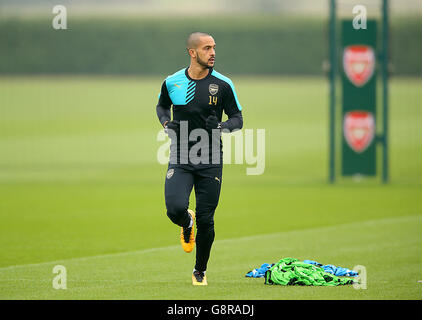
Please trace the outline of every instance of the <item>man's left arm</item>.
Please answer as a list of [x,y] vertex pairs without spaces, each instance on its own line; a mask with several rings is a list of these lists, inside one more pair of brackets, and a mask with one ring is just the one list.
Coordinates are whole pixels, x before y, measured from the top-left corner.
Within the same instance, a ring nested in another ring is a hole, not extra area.
[[228,117],[228,120],[220,124],[222,130],[227,130],[231,132],[242,129],[243,125],[242,108],[237,98],[237,95],[233,84],[231,80],[226,90],[225,95],[223,102],[223,109],[225,113]]
[[226,122],[221,122],[220,125],[221,130],[227,130],[230,132],[231,132],[242,129],[243,125],[243,119],[241,111],[238,112],[231,115],[228,115],[228,120],[224,121]]
[[231,132],[242,129],[243,125],[242,108],[237,98],[236,93],[234,87],[231,82],[226,89],[224,93],[223,100],[223,109],[224,113],[228,116],[228,120],[224,122],[219,122],[214,110],[211,114],[206,121],[206,126],[207,130],[218,129],[227,131]]

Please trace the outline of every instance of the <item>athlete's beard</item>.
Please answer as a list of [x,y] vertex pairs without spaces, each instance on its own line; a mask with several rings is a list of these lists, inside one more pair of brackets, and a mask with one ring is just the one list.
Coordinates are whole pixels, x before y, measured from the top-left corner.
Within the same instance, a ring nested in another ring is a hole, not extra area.
[[196,60],[198,64],[204,67],[209,69],[213,67],[211,66],[209,66],[208,63],[207,63],[199,58],[199,57],[198,53],[197,56]]

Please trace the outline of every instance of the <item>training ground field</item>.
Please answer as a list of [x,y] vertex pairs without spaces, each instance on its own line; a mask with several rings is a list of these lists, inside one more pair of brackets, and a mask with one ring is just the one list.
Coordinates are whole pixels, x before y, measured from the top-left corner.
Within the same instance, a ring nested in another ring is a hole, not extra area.
[[[157,151],[163,143],[156,138],[160,128],[154,111],[162,78],[79,77],[2,77],[0,85],[0,299],[422,299],[422,111],[422,79],[393,79],[391,83],[390,153],[391,183],[383,185],[376,179],[340,179],[336,185],[328,185],[328,83],[324,78],[259,78],[233,77],[244,112],[244,129],[266,129],[266,167],[263,175],[246,175],[246,169],[254,164],[225,165],[221,197],[215,216],[216,236],[207,273],[209,287],[191,287],[191,276],[195,255],[183,252],[179,244],[179,228],[171,223],[165,214],[164,185],[166,166],[157,162]],[[244,278],[246,273],[266,262],[271,263],[285,257],[313,260],[350,268],[359,265],[366,267],[367,289],[356,290],[352,287],[297,287],[265,286],[263,279]],[[53,290],[53,268],[61,264],[67,269],[67,290]],[[193,195],[190,208],[194,209]]]

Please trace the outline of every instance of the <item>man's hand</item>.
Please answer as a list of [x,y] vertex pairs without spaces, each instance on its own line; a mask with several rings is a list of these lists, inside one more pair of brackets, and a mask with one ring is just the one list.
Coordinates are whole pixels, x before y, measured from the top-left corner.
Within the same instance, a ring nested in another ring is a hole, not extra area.
[[178,120],[175,120],[171,121],[167,121],[163,124],[166,134],[168,134],[168,130],[172,130],[177,134],[179,133],[180,129],[180,125]]
[[214,110],[211,109],[211,114],[206,120],[206,128],[208,131],[212,131],[212,129],[221,129],[221,123],[218,122],[218,119]]

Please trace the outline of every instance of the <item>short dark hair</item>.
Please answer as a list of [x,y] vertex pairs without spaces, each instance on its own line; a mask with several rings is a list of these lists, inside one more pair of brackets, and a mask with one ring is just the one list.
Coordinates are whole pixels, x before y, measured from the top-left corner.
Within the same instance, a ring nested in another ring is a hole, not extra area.
[[188,37],[186,41],[186,46],[187,50],[191,49],[192,48],[196,48],[198,45],[200,37],[207,36],[211,36],[210,34],[202,32],[192,32]]

